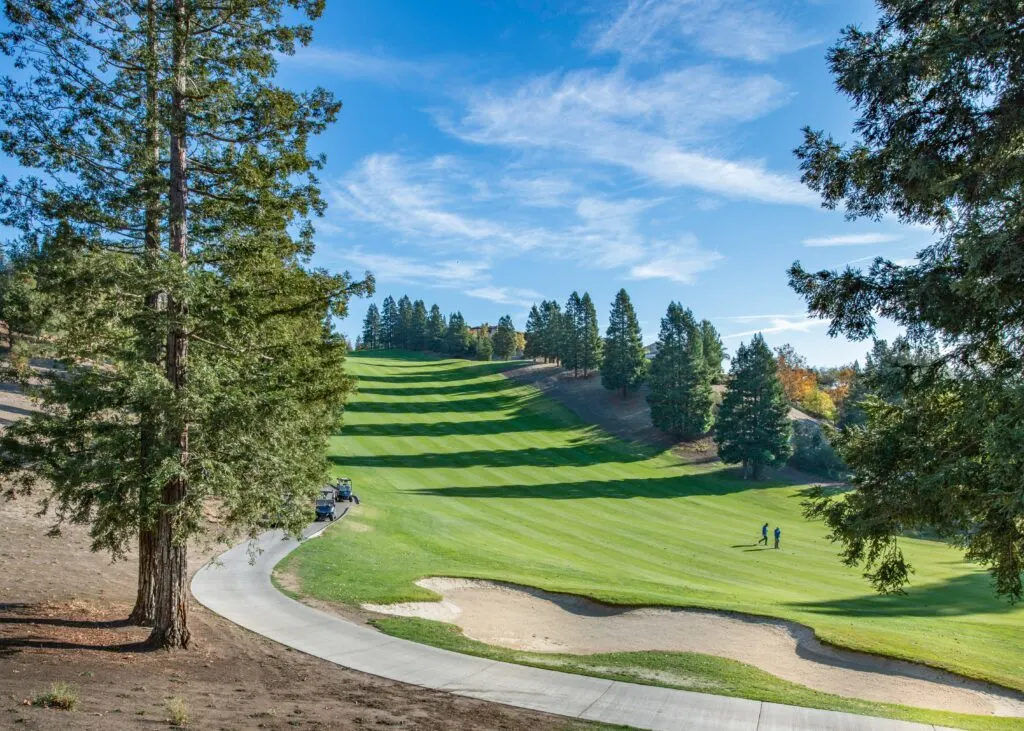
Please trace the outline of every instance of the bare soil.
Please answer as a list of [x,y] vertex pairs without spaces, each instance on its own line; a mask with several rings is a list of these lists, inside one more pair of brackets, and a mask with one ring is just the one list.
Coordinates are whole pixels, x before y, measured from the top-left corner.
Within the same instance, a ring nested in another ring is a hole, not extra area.
[[698,652],[738,660],[800,685],[841,696],[960,713],[1024,717],[1024,695],[920,665],[826,646],[817,640],[810,628],[780,620],[729,613],[681,609],[612,607],[583,598],[497,582],[436,577],[416,583],[443,596],[441,602],[413,602],[390,605],[363,605],[364,609],[393,615],[418,617],[458,624],[466,636],[488,644],[534,652],[580,654],[652,651]]
[[[124,624],[134,599],[136,566],[133,556],[117,563],[90,551],[86,529],[74,525],[58,538],[47,537],[52,520],[38,515],[38,502],[24,497],[0,503],[0,729],[125,731],[169,726],[168,700],[181,698],[189,713],[189,729],[349,729],[364,728],[541,730],[591,728],[559,717],[463,698],[358,673],[289,649],[241,629],[192,602],[190,607],[194,649],[171,653],[142,647],[149,630]],[[57,681],[68,682],[77,691],[79,702],[74,711],[37,707],[31,701]],[[13,388],[0,389],[0,429],[31,410],[32,405]],[[197,569],[216,549],[197,547],[193,550],[193,569]]]

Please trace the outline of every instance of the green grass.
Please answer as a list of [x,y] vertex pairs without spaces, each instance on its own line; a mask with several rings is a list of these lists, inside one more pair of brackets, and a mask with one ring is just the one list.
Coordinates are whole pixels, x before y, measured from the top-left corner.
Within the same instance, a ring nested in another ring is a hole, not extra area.
[[785,704],[885,717],[974,731],[1008,731],[1022,728],[1021,720],[949,713],[857,700],[815,691],[781,679],[752,666],[732,660],[698,653],[656,652],[611,653],[583,655],[526,652],[491,646],[465,637],[457,626],[429,620],[406,618],[388,618],[374,621],[375,626],[390,635],[446,649],[496,660],[635,683],[654,685]]
[[[350,603],[437,599],[413,581],[434,575],[500,580],[622,604],[706,607],[780,617],[812,626],[822,640],[846,647],[910,659],[1024,690],[1024,665],[1020,649],[1024,609],[994,598],[988,575],[940,542],[908,538],[903,545],[916,573],[905,596],[876,596],[856,569],[842,567],[822,525],[801,518],[802,485],[745,482],[719,465],[685,465],[669,454],[610,438],[535,390],[501,377],[502,364],[428,360],[392,355],[355,355],[349,362],[360,379],[360,393],[347,410],[345,431],[330,444],[340,474],[350,475],[364,504],[355,514],[287,558],[281,569],[297,572],[304,593],[325,600]],[[764,521],[783,527],[782,551],[764,550],[754,545]]]

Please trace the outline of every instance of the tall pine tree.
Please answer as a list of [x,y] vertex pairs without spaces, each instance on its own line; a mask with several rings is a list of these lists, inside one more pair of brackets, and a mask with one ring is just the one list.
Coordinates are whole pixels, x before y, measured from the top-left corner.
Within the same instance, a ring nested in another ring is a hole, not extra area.
[[384,299],[382,306],[380,340],[381,347],[385,349],[393,349],[399,347],[400,325],[398,310],[396,303],[392,296],[389,296]]
[[700,325],[703,347],[704,357],[712,383],[723,383],[724,377],[723,362],[726,356],[723,344],[717,331],[709,320],[702,320]]
[[[0,215],[48,260],[45,286],[60,294],[61,320],[43,347],[68,366],[63,374],[26,383],[43,407],[3,436],[3,468],[24,486],[40,476],[50,482],[58,522],[90,522],[95,546],[120,553],[133,535],[151,535],[150,558],[139,565],[152,573],[154,643],[170,647],[188,646],[187,549],[189,538],[205,529],[201,510],[208,497],[217,499],[225,530],[260,531],[267,512],[280,513],[290,530],[301,527],[306,504],[328,472],[323,450],[352,384],[342,370],[345,342],[323,324],[344,313],[347,298],[372,286],[308,269],[313,230],[308,218],[324,210],[314,174],[320,161],[308,155],[308,138],[330,123],[339,107],[325,91],[296,94],[272,85],[276,56],[309,39],[309,28],[283,24],[280,6],[265,1],[236,3],[231,14],[180,0],[115,7],[98,1],[7,7],[10,26],[0,45],[24,64],[27,73],[3,86],[3,149],[40,175],[0,185]],[[320,7],[302,4],[297,10],[315,19]]]
[[620,390],[624,399],[630,390],[638,388],[645,378],[647,364],[638,321],[628,294],[625,289],[620,289],[612,305],[605,339],[601,369],[602,386],[610,390]]
[[777,375],[777,361],[759,333],[754,337],[749,345],[741,345],[732,361],[727,390],[719,410],[716,434],[719,456],[725,463],[742,463],[744,477],[759,479],[764,467],[784,464],[792,453],[791,439],[792,428],[787,415],[789,410],[782,384]]
[[427,348],[432,351],[439,353],[444,351],[445,338],[447,326],[445,319],[438,305],[434,304],[431,308],[427,321]]
[[580,314],[578,326],[580,347],[579,356],[580,367],[586,377],[593,371],[601,367],[602,356],[602,349],[603,345],[599,330],[596,310],[589,293],[585,292],[580,302]]
[[410,349],[419,350],[426,349],[428,340],[427,327],[427,311],[423,300],[417,300],[413,304],[411,318]]
[[559,357],[563,368],[573,370],[574,376],[578,376],[582,363],[582,347],[583,319],[582,302],[578,292],[574,291],[568,298],[564,311],[559,319],[559,340],[558,347]]
[[516,331],[512,319],[508,314],[499,319],[498,325],[493,337],[493,350],[496,357],[503,360],[507,360],[513,357],[516,351]]
[[375,303],[370,303],[364,320],[362,334],[362,345],[364,349],[374,350],[380,347],[380,336],[381,322],[380,313]]
[[543,341],[544,329],[540,308],[535,304],[532,306],[528,316],[525,328],[525,338],[524,357],[534,359],[544,356],[544,346]]
[[473,342],[473,338],[461,312],[456,312],[451,314],[448,320],[448,327],[446,335],[446,351],[450,354],[456,357],[465,357],[468,353]]
[[705,434],[711,428],[714,400],[710,379],[703,352],[703,342],[699,328],[690,310],[684,310],[680,304],[671,302],[661,323],[657,353],[650,365],[648,401],[651,407],[651,417],[654,425],[678,438],[691,439]]
[[413,345],[414,334],[413,329],[413,306],[411,300],[407,295],[403,295],[398,302],[397,306],[398,320],[396,335],[396,347],[404,349],[411,349]]
[[563,319],[561,309],[556,300],[542,302],[540,311],[541,317],[540,353],[544,358],[546,362],[560,362],[562,354],[563,330]]

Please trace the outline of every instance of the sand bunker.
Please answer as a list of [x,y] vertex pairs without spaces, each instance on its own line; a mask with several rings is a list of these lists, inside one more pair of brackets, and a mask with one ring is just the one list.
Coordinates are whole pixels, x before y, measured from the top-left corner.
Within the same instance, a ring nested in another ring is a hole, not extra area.
[[432,577],[416,583],[443,596],[443,601],[383,605],[363,604],[364,609],[392,615],[426,618],[458,624],[469,638],[494,645],[535,652],[583,654],[656,650],[698,652],[732,659],[753,665],[781,678],[821,691],[847,697],[955,712],[1024,717],[1024,695],[913,663],[833,648],[818,642],[809,628],[790,622],[728,613],[664,608],[619,609],[578,597],[550,593],[531,588],[493,582]]

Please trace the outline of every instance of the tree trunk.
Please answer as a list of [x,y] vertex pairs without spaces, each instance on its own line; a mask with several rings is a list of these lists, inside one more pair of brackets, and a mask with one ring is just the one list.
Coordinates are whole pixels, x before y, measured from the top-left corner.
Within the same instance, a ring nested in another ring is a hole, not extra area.
[[626,399],[628,394],[627,391],[628,386],[627,385],[623,385],[622,390],[622,399]]
[[135,605],[129,617],[129,621],[134,624],[146,626],[151,626],[155,623],[157,595],[157,581],[155,557],[156,535],[152,527],[146,528],[140,526],[138,541],[139,553],[138,580],[137,595]]
[[[187,302],[170,293],[167,298],[167,307],[172,316],[172,327],[167,340],[166,355],[166,376],[176,393],[176,412],[167,433],[178,454],[179,472],[165,483],[158,515],[156,565],[159,578],[157,619],[150,640],[163,648],[187,648],[191,640],[187,622],[187,544],[184,536],[179,536],[175,528],[188,494],[189,428],[186,415],[181,412],[186,381],[189,338],[185,330],[188,311]],[[185,0],[174,0],[174,25],[172,37],[173,86],[171,101],[170,139],[169,250],[183,269],[187,266],[187,77],[185,46],[189,31]]]
[[[157,583],[155,556],[156,540],[152,512],[156,497],[152,495],[151,472],[153,466],[156,431],[154,414],[149,410],[144,410],[140,417],[139,552],[137,599],[129,619],[135,624],[151,626],[155,623]],[[155,0],[147,0],[147,43],[145,104],[148,160],[145,187],[146,208],[145,213],[145,248],[147,261],[152,271],[157,263],[159,254],[160,182],[160,147],[158,111],[157,67],[158,57]],[[153,337],[153,331],[144,332],[149,358],[158,364],[161,360],[160,343],[150,341]],[[146,295],[145,308],[154,312],[160,307],[160,292],[151,292]]]

